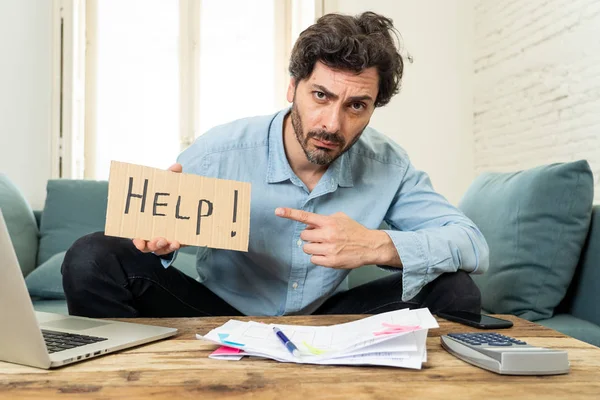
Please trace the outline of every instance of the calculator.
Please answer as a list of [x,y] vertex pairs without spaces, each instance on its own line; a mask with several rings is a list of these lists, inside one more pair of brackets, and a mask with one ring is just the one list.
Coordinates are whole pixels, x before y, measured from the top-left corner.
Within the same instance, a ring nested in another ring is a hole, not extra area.
[[533,346],[529,345],[524,341],[496,333],[478,333],[452,333],[441,336],[441,344],[448,352],[462,360],[479,367],[499,374],[514,375],[544,375],[565,374],[569,372],[570,365],[566,351]]

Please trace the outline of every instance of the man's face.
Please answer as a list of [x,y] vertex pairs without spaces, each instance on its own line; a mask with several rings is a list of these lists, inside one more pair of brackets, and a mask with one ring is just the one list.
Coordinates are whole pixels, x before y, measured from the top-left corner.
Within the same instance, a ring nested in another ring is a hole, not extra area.
[[307,158],[311,163],[325,166],[332,162],[356,142],[369,122],[374,109],[374,103],[378,93],[378,86],[379,80],[377,70],[373,67],[365,69],[358,75],[352,72],[332,69],[317,61],[311,76],[297,83],[292,79],[288,88],[287,99],[293,103],[291,115],[291,121],[298,141],[304,151]]

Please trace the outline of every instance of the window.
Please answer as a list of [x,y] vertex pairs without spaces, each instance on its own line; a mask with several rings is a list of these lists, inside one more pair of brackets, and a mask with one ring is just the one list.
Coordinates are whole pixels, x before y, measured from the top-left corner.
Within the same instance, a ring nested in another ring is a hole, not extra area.
[[166,168],[174,161],[180,149],[179,142],[179,63],[178,58],[179,12],[178,2],[159,0],[101,0],[97,4],[96,57],[96,96],[91,105],[94,109],[96,123],[94,165],[90,166],[95,172],[94,178],[107,180],[111,159],[162,168]]
[[[163,169],[172,164],[181,150],[188,146],[195,138],[214,126],[243,117],[273,113],[286,105],[285,92],[289,79],[287,65],[292,44],[299,32],[321,15],[322,0],[88,0],[83,2],[85,10],[72,18],[61,20],[61,25],[78,24],[86,28],[77,30],[86,40],[85,56],[72,61],[85,71],[85,80],[79,84],[67,76],[60,81],[58,90],[84,93],[85,124],[62,135],[62,156],[84,165],[83,173],[67,173],[58,177],[107,179],[111,160],[129,162]],[[70,4],[78,0],[58,0],[62,11]],[[74,110],[60,110],[62,119]],[[69,144],[77,139],[77,146]]]
[[[270,1],[204,1],[200,12],[199,83],[199,102],[197,111],[199,116],[199,135],[216,125],[244,117],[272,113],[279,109],[275,88],[275,19],[274,3]],[[286,93],[281,93],[278,97],[283,100]]]

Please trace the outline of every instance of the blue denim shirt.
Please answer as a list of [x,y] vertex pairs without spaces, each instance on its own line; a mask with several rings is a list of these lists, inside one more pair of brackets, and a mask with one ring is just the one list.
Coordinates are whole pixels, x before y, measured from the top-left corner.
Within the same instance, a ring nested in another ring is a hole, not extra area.
[[249,243],[249,252],[242,252],[200,247],[197,254],[197,268],[200,282],[245,315],[283,315],[312,313],[334,293],[348,289],[347,278],[349,270],[327,268],[311,264],[309,255],[303,252],[300,234],[305,228],[304,224],[275,216],[274,211],[277,207],[289,207],[324,215],[342,212],[369,229],[378,229],[384,221],[391,229],[386,231],[396,247],[403,265],[403,282],[402,297],[404,301],[411,299],[428,283],[444,272],[454,272],[460,269],[470,272],[484,272],[488,266],[488,249],[485,239],[474,223],[432,189],[428,175],[413,168],[404,150],[386,136],[368,127],[354,146],[334,161],[311,192],[292,170],[286,158],[283,142],[283,122],[289,108],[276,114],[239,120],[212,129],[200,137],[178,157],[184,172],[211,177],[249,182],[252,186]]

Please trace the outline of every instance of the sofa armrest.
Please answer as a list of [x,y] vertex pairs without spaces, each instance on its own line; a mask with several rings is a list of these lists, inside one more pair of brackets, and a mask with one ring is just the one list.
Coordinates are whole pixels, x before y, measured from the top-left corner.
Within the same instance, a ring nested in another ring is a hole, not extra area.
[[600,284],[600,205],[595,205],[593,208],[591,224],[585,244],[583,248],[578,267],[566,297],[566,311],[578,318],[600,325],[600,309],[597,304],[600,304],[600,292],[598,288]]

